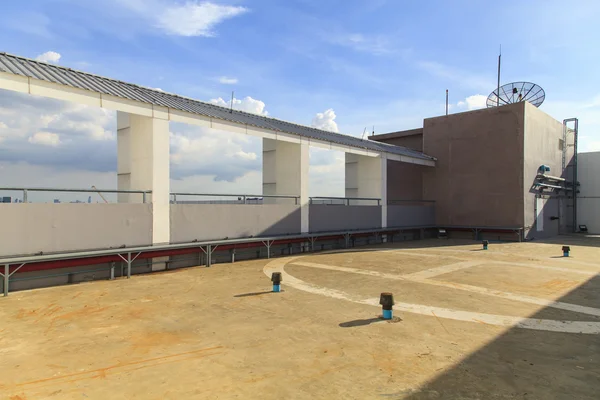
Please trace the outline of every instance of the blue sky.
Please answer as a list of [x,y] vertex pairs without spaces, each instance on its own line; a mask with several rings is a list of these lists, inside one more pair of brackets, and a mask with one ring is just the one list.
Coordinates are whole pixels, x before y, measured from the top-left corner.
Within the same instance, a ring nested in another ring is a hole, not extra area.
[[[33,58],[38,57],[70,67],[208,101],[228,98],[234,89],[241,109],[360,136],[366,126],[380,133],[421,126],[423,118],[443,114],[445,90],[449,88],[452,113],[477,108],[496,85],[496,65],[499,44],[503,50],[502,82],[531,81],[542,85],[547,97],[541,109],[560,120],[570,117],[580,117],[582,151],[600,150],[600,76],[597,72],[600,3],[596,1],[504,1],[500,2],[454,1],[257,0],[201,1],[139,0],[32,0],[25,2],[4,2],[0,23],[0,50]],[[4,146],[0,183],[40,185],[40,171],[65,186],[87,186],[91,178],[99,186],[114,186],[114,113],[79,108],[59,102],[0,92],[0,148]],[[260,191],[260,141],[171,123],[173,187],[182,189],[242,191]],[[343,168],[341,155],[315,151],[311,153],[311,192],[315,195],[343,195]],[[76,148],[89,156],[68,158]]]

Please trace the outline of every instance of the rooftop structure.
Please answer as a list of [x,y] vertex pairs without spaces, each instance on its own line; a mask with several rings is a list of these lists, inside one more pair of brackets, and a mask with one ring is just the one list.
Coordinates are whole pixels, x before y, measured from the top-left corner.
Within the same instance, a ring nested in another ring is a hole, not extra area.
[[[434,158],[414,150],[318,129],[269,117],[236,110],[170,93],[88,73],[5,53],[0,53],[0,71],[14,76],[14,80],[7,76],[0,76],[0,88],[21,91],[37,95],[36,85],[31,86],[31,80],[37,80],[40,87],[49,89],[49,91],[40,91],[39,94],[60,99],[73,100],[65,94],[90,93],[97,94],[99,102],[93,101],[93,105],[121,110],[110,98],[102,97],[106,95],[150,106],[149,111],[166,112],[169,120],[185,122],[190,122],[189,118],[210,122],[210,128],[229,130],[235,127],[237,132],[242,127],[242,133],[261,135],[265,131],[296,136],[307,139],[317,146],[328,145],[327,148],[344,150],[353,149],[376,153],[385,153],[389,159],[427,165],[434,165]],[[56,92],[60,89],[66,93]],[[280,136],[278,140],[286,140]]]

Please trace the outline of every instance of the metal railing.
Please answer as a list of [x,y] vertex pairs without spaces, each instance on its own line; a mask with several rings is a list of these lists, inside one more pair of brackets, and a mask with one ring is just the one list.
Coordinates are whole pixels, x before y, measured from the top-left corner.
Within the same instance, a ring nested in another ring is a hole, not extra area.
[[324,197],[320,196],[318,197],[309,197],[309,204],[314,204],[337,205],[351,205],[351,202],[359,202],[359,204],[365,202],[372,202],[379,206],[381,203],[381,198],[361,198],[357,197],[353,198],[349,197]]
[[0,187],[0,192],[7,191],[18,191],[22,192],[23,200],[22,198],[22,203],[28,203],[28,192],[51,192],[74,193],[101,193],[134,194],[141,194],[143,203],[146,203],[147,198],[147,194],[151,194],[151,191],[133,190],[124,190],[102,189],[91,188],[89,189],[60,188],[35,188],[31,187],[27,188],[21,187]]
[[[263,204],[264,199],[292,199],[295,205],[299,204],[300,196],[284,195],[263,195],[241,194],[227,194],[205,193],[186,193],[174,192],[170,194],[172,204]],[[216,198],[220,197],[231,198],[235,198],[232,200],[213,200],[182,201],[178,200],[178,197],[184,196],[209,197]]]

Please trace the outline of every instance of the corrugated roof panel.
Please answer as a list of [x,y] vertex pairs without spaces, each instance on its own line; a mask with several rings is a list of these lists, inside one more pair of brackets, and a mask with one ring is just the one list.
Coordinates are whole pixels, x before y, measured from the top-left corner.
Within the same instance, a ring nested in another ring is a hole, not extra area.
[[434,158],[417,151],[400,146],[360,139],[356,137],[326,131],[264,116],[236,110],[230,111],[228,107],[224,107],[133,84],[78,71],[60,66],[37,61],[0,52],[0,71],[87,90],[165,107],[232,122],[244,124],[264,129],[293,134],[311,139],[327,141],[345,146],[407,156],[425,160],[435,160]]

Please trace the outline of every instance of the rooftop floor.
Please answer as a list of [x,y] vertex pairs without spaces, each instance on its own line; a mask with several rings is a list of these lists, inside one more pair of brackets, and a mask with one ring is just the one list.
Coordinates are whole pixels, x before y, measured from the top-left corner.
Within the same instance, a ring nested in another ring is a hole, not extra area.
[[[0,393],[11,399],[63,398],[88,399],[283,399],[545,399],[596,399],[600,386],[600,239],[565,237],[554,243],[491,243],[488,252],[472,241],[448,240],[426,240],[383,245],[346,252],[324,253],[216,265],[211,268],[192,268],[120,279],[13,293],[0,301]],[[395,314],[400,320],[380,321],[379,292],[392,291],[396,301]],[[284,271],[283,293],[270,293],[270,272]],[[561,258],[562,243],[571,245],[571,258]]]

